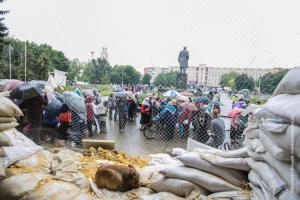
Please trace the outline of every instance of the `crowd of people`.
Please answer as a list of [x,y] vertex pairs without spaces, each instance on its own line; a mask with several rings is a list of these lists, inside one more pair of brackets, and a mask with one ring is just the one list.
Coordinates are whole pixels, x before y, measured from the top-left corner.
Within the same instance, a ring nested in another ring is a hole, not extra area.
[[[76,112],[63,101],[57,113],[44,109],[49,101],[47,93],[39,96],[24,100],[19,106],[26,111],[28,118],[28,125],[24,127],[24,131],[29,133],[30,136],[35,142],[40,143],[41,137],[39,129],[43,126],[52,127],[55,131],[55,138],[63,145],[64,141],[72,141],[76,146],[81,146],[83,137],[93,137],[95,133],[107,133],[106,126],[106,115],[111,120],[118,124],[119,132],[123,134],[127,122],[134,122],[137,117],[137,113],[140,112],[140,122],[142,131],[150,125],[154,124],[159,127],[166,140],[173,140],[176,132],[182,138],[192,137],[198,141],[217,148],[224,143],[225,137],[225,125],[224,121],[220,116],[220,97],[216,91],[211,91],[206,95],[202,94],[202,91],[197,91],[197,95],[202,95],[193,99],[185,100],[174,98],[150,95],[140,103],[138,101],[138,95],[129,95],[121,92],[113,93],[109,96],[107,101],[103,100],[99,91],[94,90],[81,92],[77,87],[73,92],[81,98],[85,102],[86,112],[82,113]],[[233,95],[233,112],[230,113],[231,122],[230,133],[230,138],[232,143],[237,142],[236,138],[240,137],[246,126],[247,118],[241,115],[241,110],[247,106],[247,102],[242,99],[237,99]],[[130,91],[132,87],[128,86],[126,91]]]

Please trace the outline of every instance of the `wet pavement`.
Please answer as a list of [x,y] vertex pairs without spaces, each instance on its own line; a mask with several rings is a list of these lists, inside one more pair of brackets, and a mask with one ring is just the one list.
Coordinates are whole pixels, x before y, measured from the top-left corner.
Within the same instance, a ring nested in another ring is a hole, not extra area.
[[[172,148],[179,147],[186,148],[187,138],[180,138],[177,131],[175,134],[175,136],[172,141],[166,141],[163,139],[148,139],[144,137],[143,132],[139,130],[140,128],[139,120],[141,119],[139,114],[135,121],[136,122],[127,122],[125,130],[123,133],[120,133],[118,127],[118,121],[109,120],[107,116],[106,122],[107,128],[107,134],[97,134],[91,139],[105,139],[114,140],[115,144],[116,150],[121,150],[125,151],[128,155],[136,155],[143,156],[151,154],[160,153],[164,152]],[[221,116],[227,116],[231,109],[231,101],[229,97],[225,93],[221,95],[221,103],[224,105],[221,105]],[[225,120],[226,129],[229,130],[230,124],[230,119],[226,117],[221,117]],[[226,135],[227,141],[229,137],[229,133],[227,130]]]

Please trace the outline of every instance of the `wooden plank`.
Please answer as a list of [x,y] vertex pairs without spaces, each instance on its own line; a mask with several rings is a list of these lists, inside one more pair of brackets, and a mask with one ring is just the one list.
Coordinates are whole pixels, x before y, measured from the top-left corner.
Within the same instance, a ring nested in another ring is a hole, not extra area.
[[115,148],[115,141],[113,140],[104,140],[88,139],[84,139],[82,140],[83,148],[85,149],[89,149],[90,147],[94,147],[96,150],[98,147],[102,147],[104,149],[114,150]]

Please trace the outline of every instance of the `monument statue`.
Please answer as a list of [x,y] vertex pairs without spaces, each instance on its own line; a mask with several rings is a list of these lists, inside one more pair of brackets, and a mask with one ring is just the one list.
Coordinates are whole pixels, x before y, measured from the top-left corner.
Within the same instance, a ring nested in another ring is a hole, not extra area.
[[186,49],[186,47],[184,47],[183,50],[181,50],[178,57],[178,61],[180,65],[180,72],[181,74],[185,74],[186,72],[186,68],[188,68],[189,53]]

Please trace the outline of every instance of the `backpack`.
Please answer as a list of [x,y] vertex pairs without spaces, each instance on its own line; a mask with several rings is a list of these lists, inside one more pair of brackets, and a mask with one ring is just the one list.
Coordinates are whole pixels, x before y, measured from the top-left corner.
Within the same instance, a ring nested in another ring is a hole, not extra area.
[[60,116],[58,117],[60,122],[64,122],[67,123],[71,122],[71,117],[72,115],[70,111],[65,112],[58,115]]

